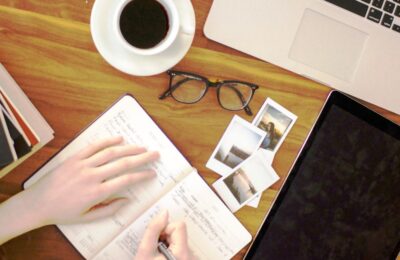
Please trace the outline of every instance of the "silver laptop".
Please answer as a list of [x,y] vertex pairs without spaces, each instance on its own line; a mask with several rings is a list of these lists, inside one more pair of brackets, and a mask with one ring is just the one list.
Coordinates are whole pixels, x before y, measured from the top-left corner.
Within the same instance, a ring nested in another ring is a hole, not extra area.
[[211,39],[261,59],[295,72],[304,76],[382,107],[394,112],[400,115],[400,0],[214,0],[204,28],[205,35]]

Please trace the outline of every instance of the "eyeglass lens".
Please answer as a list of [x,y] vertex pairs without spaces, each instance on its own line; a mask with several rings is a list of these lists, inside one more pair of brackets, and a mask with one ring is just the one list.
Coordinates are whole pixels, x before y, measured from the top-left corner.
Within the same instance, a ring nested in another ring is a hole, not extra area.
[[172,79],[171,86],[172,90],[171,95],[178,101],[184,103],[194,103],[200,100],[204,94],[207,88],[206,82],[202,81],[201,79],[197,79],[193,77],[181,75],[175,75]]
[[221,106],[229,110],[239,110],[244,108],[249,102],[251,98],[252,94],[252,90],[250,86],[245,84],[234,82],[236,83],[225,83],[220,86],[219,91],[219,99]]

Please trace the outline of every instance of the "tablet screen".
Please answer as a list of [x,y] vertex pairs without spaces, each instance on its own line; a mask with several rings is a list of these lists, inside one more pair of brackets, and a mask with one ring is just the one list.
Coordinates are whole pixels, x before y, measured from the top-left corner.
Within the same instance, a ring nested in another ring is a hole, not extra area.
[[330,97],[301,153],[249,252],[246,259],[390,259],[396,257],[399,249],[400,231],[400,127],[383,118],[341,94],[336,92]]

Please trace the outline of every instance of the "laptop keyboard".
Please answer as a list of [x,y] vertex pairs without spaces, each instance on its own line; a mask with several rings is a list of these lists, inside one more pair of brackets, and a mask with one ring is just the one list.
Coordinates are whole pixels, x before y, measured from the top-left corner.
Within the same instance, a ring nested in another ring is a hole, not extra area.
[[366,18],[371,21],[379,24],[383,26],[396,32],[400,33],[400,0],[324,0],[337,6],[345,9],[358,15]]

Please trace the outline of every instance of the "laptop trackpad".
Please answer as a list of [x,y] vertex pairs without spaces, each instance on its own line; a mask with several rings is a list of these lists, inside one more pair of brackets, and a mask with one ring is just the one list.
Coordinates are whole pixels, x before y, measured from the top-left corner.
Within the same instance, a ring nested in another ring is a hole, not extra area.
[[301,22],[293,44],[289,54],[289,58],[309,66],[315,69],[326,73],[345,81],[351,82],[364,49],[368,35],[361,31],[345,24],[309,9],[306,9]]

